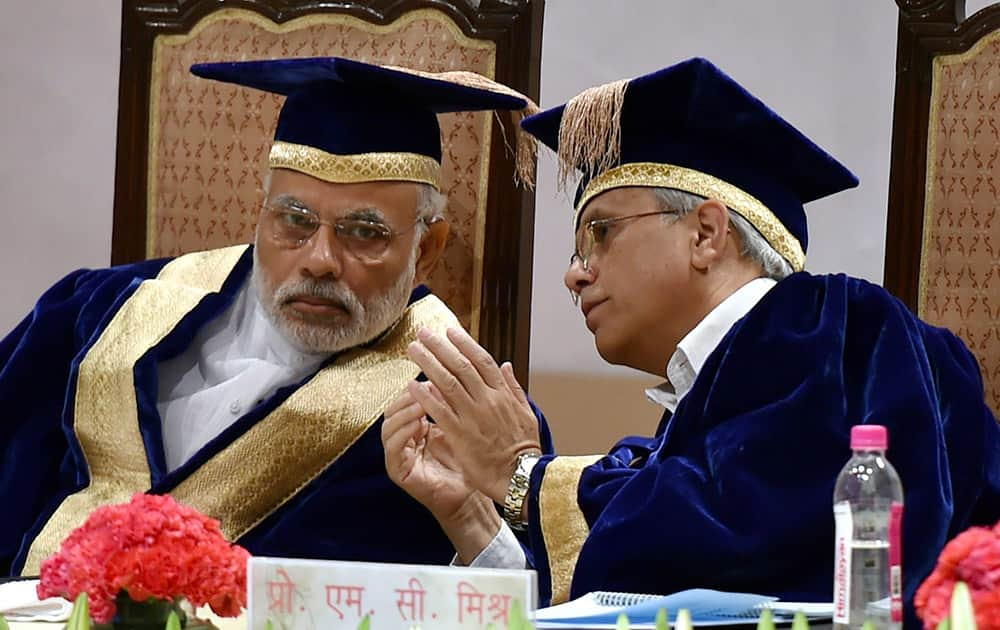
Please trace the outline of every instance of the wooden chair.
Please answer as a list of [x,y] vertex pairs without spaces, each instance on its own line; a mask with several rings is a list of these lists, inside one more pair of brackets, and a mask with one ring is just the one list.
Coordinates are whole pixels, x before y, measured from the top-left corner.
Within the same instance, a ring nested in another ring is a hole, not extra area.
[[[187,69],[195,62],[334,55],[431,71],[473,70],[502,82],[538,100],[543,0],[378,0],[329,2],[281,0],[124,0],[122,51],[112,262],[116,264],[251,241],[262,200],[261,183],[281,97],[195,78]],[[449,114],[441,118],[443,145],[442,183],[448,195],[452,234],[442,260],[430,281],[431,288],[451,306],[469,330],[498,359],[511,360],[522,382],[527,382],[534,206],[534,195],[514,186],[513,129],[508,121],[505,132],[490,113]]]
[[1000,4],[992,5],[965,19],[965,0],[895,0],[900,8],[885,270],[885,286],[928,322],[954,330],[969,346],[980,362],[988,402],[1000,418]]

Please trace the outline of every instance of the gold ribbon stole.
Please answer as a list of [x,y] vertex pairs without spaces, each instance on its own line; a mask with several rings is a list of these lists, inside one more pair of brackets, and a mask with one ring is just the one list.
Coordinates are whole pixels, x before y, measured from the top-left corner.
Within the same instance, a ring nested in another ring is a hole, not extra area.
[[545,468],[538,499],[539,515],[543,539],[547,554],[551,581],[551,603],[556,604],[568,601],[573,577],[581,549],[589,533],[589,527],[577,501],[579,483],[583,470],[598,461],[602,456],[565,456],[553,458]]

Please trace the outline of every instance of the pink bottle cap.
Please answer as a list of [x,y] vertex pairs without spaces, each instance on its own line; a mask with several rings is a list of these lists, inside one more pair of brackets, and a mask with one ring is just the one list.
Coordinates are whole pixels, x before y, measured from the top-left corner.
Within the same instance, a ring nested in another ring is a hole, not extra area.
[[888,446],[888,433],[886,427],[881,425],[857,425],[852,427],[851,432],[851,448],[855,450],[862,449],[886,450]]

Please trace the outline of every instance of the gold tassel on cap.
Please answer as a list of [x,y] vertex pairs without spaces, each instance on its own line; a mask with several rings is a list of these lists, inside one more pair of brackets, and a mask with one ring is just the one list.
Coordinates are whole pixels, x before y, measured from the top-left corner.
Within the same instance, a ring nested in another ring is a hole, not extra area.
[[529,189],[534,189],[537,152],[537,139],[523,130],[519,123],[525,117],[539,113],[540,109],[532,99],[508,86],[475,72],[467,71],[430,72],[397,66],[383,66],[389,69],[416,75],[426,78],[450,82],[459,85],[500,93],[524,100],[526,104],[523,109],[511,111],[511,117],[515,132],[516,146],[514,151],[515,159],[515,180]]
[[591,176],[595,176],[617,165],[620,159],[621,141],[621,115],[626,89],[630,80],[626,79],[590,88],[579,94],[567,103],[561,119],[558,142],[559,169],[558,178],[560,189],[565,189],[567,181],[574,173],[575,168]]

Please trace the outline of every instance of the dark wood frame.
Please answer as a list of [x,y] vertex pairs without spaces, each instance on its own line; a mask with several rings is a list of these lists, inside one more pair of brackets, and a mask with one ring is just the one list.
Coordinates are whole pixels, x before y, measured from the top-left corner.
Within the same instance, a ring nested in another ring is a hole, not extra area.
[[[111,262],[117,264],[142,260],[145,256],[150,74],[154,39],[159,35],[187,33],[204,16],[223,7],[247,8],[279,24],[310,13],[346,13],[375,24],[388,24],[407,11],[425,7],[438,9],[449,15],[468,37],[493,40],[497,46],[496,79],[537,100],[539,93],[543,0],[124,0],[123,9],[117,156]],[[520,381],[527,384],[528,371],[534,218],[534,194],[513,186],[513,161],[501,142],[493,142],[486,222],[487,244],[484,253],[484,270],[478,340],[499,360],[510,360]],[[496,121],[493,138],[503,137]]]
[[968,50],[986,34],[1000,28],[1000,4],[991,5],[965,20],[966,0],[895,0],[899,8],[895,95],[892,139],[884,286],[908,305],[911,310],[917,312],[927,165],[928,128],[931,96],[933,59],[936,55],[960,53]]

